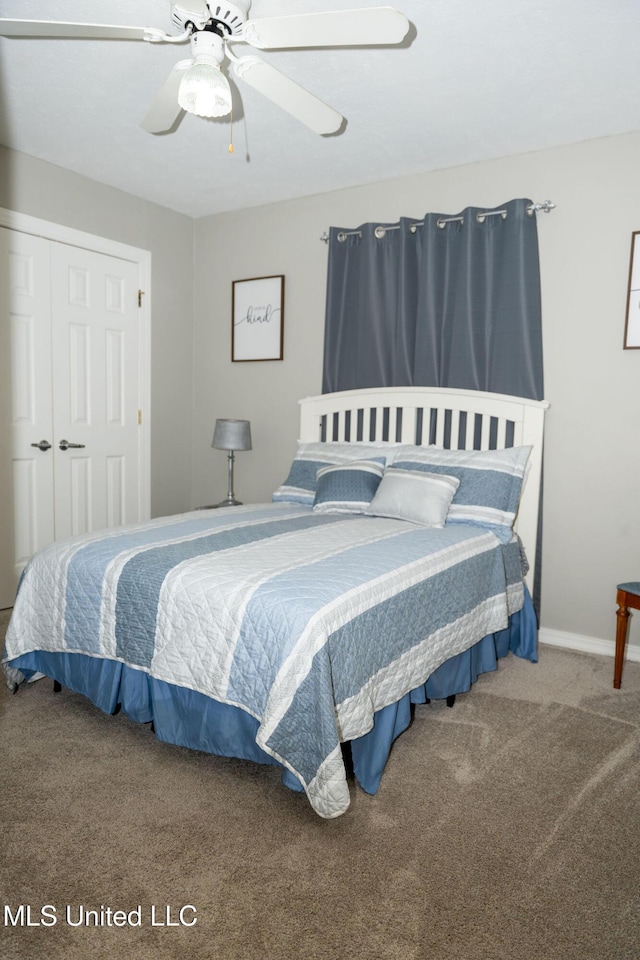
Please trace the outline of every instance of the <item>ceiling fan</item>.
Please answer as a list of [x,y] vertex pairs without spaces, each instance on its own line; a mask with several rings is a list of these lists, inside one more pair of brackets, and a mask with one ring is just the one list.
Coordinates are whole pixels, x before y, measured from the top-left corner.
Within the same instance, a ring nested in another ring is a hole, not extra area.
[[221,117],[232,112],[230,83],[220,67],[228,59],[233,74],[317,133],[325,135],[337,133],[345,119],[338,112],[264,60],[252,55],[237,56],[231,47],[239,42],[260,49],[285,49],[317,47],[399,45],[409,30],[409,21],[393,7],[385,6],[255,19],[248,18],[252,0],[182,0],[171,4],[171,21],[181,32],[174,37],[159,28],[0,18],[0,36],[19,38],[61,38],[141,40],[153,43],[190,43],[191,57],[175,64],[141,124],[145,131],[156,134],[171,132],[184,111],[207,117]]

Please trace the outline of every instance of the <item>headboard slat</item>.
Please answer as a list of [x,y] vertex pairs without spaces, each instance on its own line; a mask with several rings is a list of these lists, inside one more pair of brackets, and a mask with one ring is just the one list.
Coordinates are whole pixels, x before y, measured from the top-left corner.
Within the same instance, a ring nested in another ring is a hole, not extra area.
[[436,430],[436,437],[435,441],[436,447],[444,447],[444,436],[445,414],[445,410],[435,410]]
[[411,407],[402,410],[402,429],[400,442],[412,444],[416,444],[417,418],[417,407]]
[[460,420],[460,410],[456,409],[451,409],[451,424],[449,445],[451,449],[457,449],[459,444]]
[[489,449],[490,445],[490,437],[491,419],[489,415],[485,414],[482,418],[480,449],[485,450]]

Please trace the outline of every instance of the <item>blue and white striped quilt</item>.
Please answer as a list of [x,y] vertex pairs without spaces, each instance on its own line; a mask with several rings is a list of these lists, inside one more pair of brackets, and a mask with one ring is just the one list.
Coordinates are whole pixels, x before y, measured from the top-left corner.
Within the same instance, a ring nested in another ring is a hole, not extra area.
[[8,673],[10,660],[33,650],[76,652],[121,661],[164,681],[188,688],[247,711],[259,720],[258,745],[299,777],[315,810],[323,817],[336,817],[348,808],[349,795],[340,742],[361,736],[372,727],[374,711],[395,701],[426,680],[438,666],[487,634],[505,628],[509,616],[524,603],[519,542],[502,545],[493,533],[462,525],[431,529],[396,520],[344,514],[317,514],[305,505],[274,503],[196,512],[55,543],[37,554],[25,569],[7,636],[3,659]]

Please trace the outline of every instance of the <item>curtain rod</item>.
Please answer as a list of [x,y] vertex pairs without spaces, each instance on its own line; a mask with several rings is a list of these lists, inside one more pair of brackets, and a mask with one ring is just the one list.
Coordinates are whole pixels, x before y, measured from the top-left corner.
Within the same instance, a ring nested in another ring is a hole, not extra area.
[[[527,206],[526,210],[529,216],[533,216],[537,212],[549,213],[557,205],[548,200],[540,203],[532,203]],[[477,222],[482,223],[488,217],[500,215],[505,220],[509,212],[501,209],[485,212],[479,211],[476,215]],[[386,232],[400,229],[400,224],[388,226],[377,226],[374,230],[375,237],[381,239],[385,236]],[[437,226],[443,228],[449,222],[464,222],[464,216],[456,216],[454,217],[442,217],[437,220]],[[338,242],[343,242],[348,236],[363,236],[360,230],[354,231],[342,231],[337,236]],[[412,234],[417,233],[417,228],[424,226],[424,221],[418,221],[410,225],[409,229]],[[330,239],[329,234],[325,232],[320,238],[325,244]]]

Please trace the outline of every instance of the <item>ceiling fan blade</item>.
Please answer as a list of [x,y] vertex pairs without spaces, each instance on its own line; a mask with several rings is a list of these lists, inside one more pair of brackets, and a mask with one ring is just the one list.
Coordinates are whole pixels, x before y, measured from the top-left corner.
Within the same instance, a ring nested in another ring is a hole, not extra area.
[[342,124],[344,119],[340,114],[307,90],[266,62],[254,57],[248,56],[233,61],[233,70],[237,76],[318,134],[328,134],[337,132]]
[[333,46],[390,45],[400,43],[407,33],[410,25],[406,17],[392,6],[334,11],[250,20],[245,24],[240,38],[260,49]]
[[0,19],[0,36],[24,38],[28,37],[45,39],[52,38],[107,39],[127,39],[144,40],[149,31],[145,27],[79,23],[73,22],[62,22],[35,20]]
[[191,64],[192,60],[184,60],[177,63],[169,74],[141,124],[142,128],[150,133],[157,134],[169,132],[180,116],[184,112],[178,103],[178,90],[183,73]]

